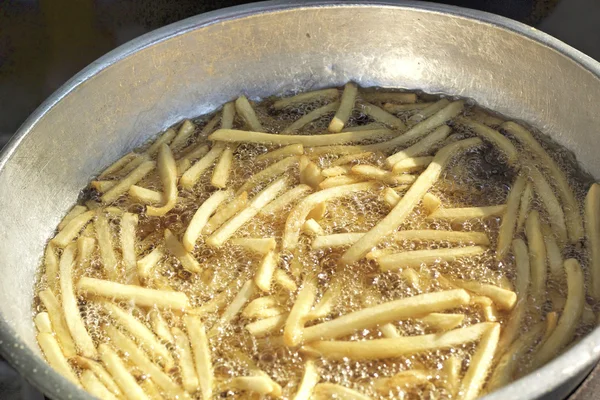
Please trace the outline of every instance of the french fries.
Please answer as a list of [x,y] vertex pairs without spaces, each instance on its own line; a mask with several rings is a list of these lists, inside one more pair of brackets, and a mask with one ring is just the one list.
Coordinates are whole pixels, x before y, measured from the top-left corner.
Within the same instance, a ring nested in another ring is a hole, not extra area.
[[497,205],[495,206],[474,207],[454,208],[440,208],[427,216],[427,218],[431,220],[435,219],[448,220],[455,222],[461,222],[478,219],[485,219],[500,216],[506,213],[507,205]]
[[176,133],[174,129],[168,129],[153,142],[146,151],[146,155],[153,156],[158,153],[163,144],[170,144],[175,137]]
[[79,380],[65,357],[57,340],[51,333],[44,333],[40,332],[37,336],[37,341],[45,356],[49,364],[64,377],[77,386],[80,386]]
[[298,165],[300,159],[296,156],[290,156],[279,161],[266,168],[260,172],[250,177],[236,192],[238,195],[246,191],[250,191],[250,189],[262,183],[270,180],[285,173],[289,169],[293,168]]
[[261,255],[265,255],[275,249],[277,243],[274,238],[235,238],[231,239],[230,243],[234,245],[240,246],[246,249]]
[[334,117],[329,125],[328,130],[331,132],[339,132],[343,129],[349,118],[351,114],[354,107],[355,102],[358,89],[355,83],[350,82],[345,85],[340,101],[340,105]]
[[242,209],[247,205],[248,201],[248,196],[247,192],[243,192],[237,196],[232,200],[226,204],[218,208],[214,214],[209,220],[203,230],[202,233],[206,235],[210,235],[225,222]]
[[483,139],[491,143],[503,153],[506,158],[506,161],[509,165],[513,165],[517,162],[518,154],[516,149],[510,140],[497,131],[477,121],[462,117],[458,119],[459,123],[467,127]]
[[[180,262],[183,268],[193,273],[200,273],[202,270],[202,268],[198,262],[191,253],[186,250],[185,246],[181,244],[177,238],[169,229],[165,229],[164,234],[165,241],[165,245],[169,252],[175,256]],[[191,246],[193,250],[193,242]]]
[[305,329],[304,324],[307,316],[314,303],[316,292],[316,285],[311,279],[305,280],[285,323],[283,339],[286,345],[289,346],[297,346],[303,342]]
[[149,189],[141,187],[136,185],[132,185],[128,191],[128,195],[133,199],[145,204],[160,204],[163,200],[163,194],[159,192]]
[[149,313],[150,321],[152,329],[159,339],[167,343],[174,343],[174,338],[169,328],[169,326],[158,309],[152,309]]
[[236,99],[235,104],[235,108],[238,114],[244,121],[247,126],[252,130],[260,132],[264,131],[264,130],[252,106],[246,97],[247,96],[242,95]]
[[162,216],[164,215],[173,209],[176,203],[178,194],[177,187],[177,169],[173,155],[169,146],[164,144],[159,148],[157,164],[159,174],[163,187],[163,194],[162,196],[164,203],[161,207],[148,206],[146,212],[149,216]]
[[183,237],[182,243],[185,250],[189,252],[193,251],[195,244],[209,220],[211,216],[218,208],[221,204],[233,196],[233,191],[231,189],[227,190],[216,191],[198,208],[188,226]]
[[409,157],[397,162],[393,165],[392,172],[398,174],[402,173],[411,172],[427,167],[431,162],[434,158],[431,156],[417,156],[413,157]]
[[181,148],[186,144],[189,139],[193,134],[196,128],[196,127],[192,121],[186,119],[181,125],[178,130],[177,134],[170,144],[170,148],[173,150],[177,150]]
[[135,282],[137,279],[137,258],[135,250],[136,240],[136,230],[139,218],[137,214],[129,213],[124,213],[121,218],[120,229],[121,248],[123,265],[124,265],[126,278],[127,283]]
[[391,271],[409,267],[416,268],[424,264],[429,264],[441,261],[450,262],[462,257],[467,257],[482,254],[486,249],[480,246],[467,246],[458,248],[446,249],[424,250],[409,251],[385,255],[376,259],[382,271]]
[[81,375],[81,383],[85,389],[93,395],[101,399],[106,400],[117,400],[117,397],[110,391],[106,387],[96,376],[93,372],[89,370],[85,370]]
[[330,383],[320,383],[315,386],[313,393],[313,398],[321,400],[329,399],[336,398],[334,399],[353,400],[371,400],[371,398],[361,393],[356,390],[345,387],[341,385]]
[[586,245],[589,250],[589,269],[591,277],[591,283],[589,287],[590,295],[596,299],[600,299],[600,185],[595,183],[590,186],[585,199],[585,221],[586,237],[587,241]]
[[147,280],[151,276],[156,265],[163,259],[165,255],[162,247],[156,247],[149,253],[144,257],[138,260],[136,264],[138,277],[142,280]]
[[516,179],[507,198],[506,207],[506,211],[502,218],[501,226],[499,231],[496,252],[496,259],[501,260],[505,257],[509,249],[514,232],[517,219],[517,214],[520,201],[527,181],[524,175],[519,175]]
[[155,169],[156,165],[155,161],[144,161],[120,181],[101,196],[101,201],[104,203],[111,203],[119,198],[123,194],[129,190],[131,186],[136,184],[148,174]]
[[362,90],[359,94],[360,97],[370,102],[381,103],[410,103],[406,105],[411,105],[417,101],[417,97],[415,93],[403,92],[386,91],[370,90]]
[[[451,131],[450,127],[446,125],[441,125],[435,129],[421,140],[411,146],[392,155],[387,158],[386,162],[389,167],[393,167],[393,171],[397,173],[394,166],[401,161],[427,153],[433,147],[447,138]],[[401,169],[402,167],[397,168]]]
[[214,375],[211,357],[211,352],[205,328],[201,322],[197,317],[186,315],[184,320],[189,337],[194,358],[196,370],[198,375],[201,392],[204,399],[212,399],[214,382]]
[[475,400],[478,396],[487,378],[497,347],[501,329],[499,324],[493,324],[482,336],[479,344],[475,353],[471,358],[470,365],[461,383],[459,394],[459,398],[466,400]]
[[229,178],[233,162],[233,154],[237,146],[227,146],[221,155],[221,156],[214,169],[212,178],[211,179],[211,184],[215,187],[222,189],[227,188],[227,182]]
[[[125,155],[104,170],[98,177],[98,179],[103,179],[119,171],[120,170],[138,156],[137,154],[130,152]],[[59,224],[59,230],[61,227]],[[80,206],[75,206],[78,207]]]
[[324,100],[325,101],[338,99],[339,95],[338,90],[334,88],[329,89],[325,89],[308,92],[301,93],[291,97],[281,98],[274,102],[272,106],[275,110],[279,110],[298,104],[305,103],[309,103],[320,100]]
[[57,291],[57,281],[59,274],[59,259],[55,251],[53,243],[49,243],[45,249],[44,258],[44,264],[46,281],[49,289],[53,291]]
[[526,234],[529,247],[529,253],[531,269],[531,296],[541,305],[545,299],[547,275],[546,250],[541,227],[539,213],[534,210],[529,213],[526,224]]
[[91,211],[84,212],[70,219],[70,221],[58,233],[51,241],[52,244],[57,247],[62,248],[66,247],[72,240],[76,238],[83,228],[94,218],[95,212],[90,210]]
[[311,122],[316,120],[322,117],[327,114],[331,113],[339,109],[340,103],[336,101],[316,109],[306,114],[294,122],[283,130],[282,133],[287,133],[294,132],[299,130],[303,127]]
[[406,174],[397,175],[389,171],[386,171],[377,167],[369,165],[357,165],[351,168],[351,173],[357,175],[367,179],[379,180],[388,184],[395,185],[405,183],[413,183],[415,180],[415,176]]
[[304,151],[304,146],[301,144],[290,144],[292,145],[285,146],[273,151],[259,155],[254,159],[258,162],[261,162],[273,160],[277,160],[285,157],[294,156],[298,156],[303,155]]
[[436,102],[430,104],[411,116],[408,120],[412,124],[420,122],[424,119],[429,117],[447,106],[450,102],[448,99],[444,98]]
[[117,278],[118,270],[117,272],[118,262],[112,241],[113,234],[112,234],[110,225],[107,217],[103,209],[99,208],[95,211],[96,217],[94,224],[100,255],[103,267],[106,273],[110,279],[114,280]]
[[300,385],[296,393],[293,398],[293,400],[310,400],[313,391],[315,386],[319,382],[320,378],[318,371],[313,360],[308,360],[305,362],[304,373]]
[[543,204],[548,214],[553,217],[550,220],[551,226],[557,237],[558,243],[562,245],[567,242],[567,228],[565,224],[564,214],[560,204],[554,193],[552,188],[537,167],[529,165],[529,174],[532,180],[535,191]]
[[406,126],[402,120],[393,115],[381,108],[369,103],[365,102],[359,102],[360,110],[375,120],[388,126],[394,129],[401,130],[405,130]]
[[217,159],[223,152],[226,147],[223,143],[215,143],[212,147],[208,153],[207,153],[188,169],[182,175],[178,183],[185,189],[189,190],[193,188],[206,170],[212,166]]
[[223,326],[231,322],[240,312],[244,306],[255,293],[256,291],[256,286],[252,280],[248,280],[237,293],[229,305],[225,310],[218,321],[208,333],[209,337],[211,337],[218,333],[218,330]]
[[244,327],[255,337],[260,338],[276,332],[280,330],[285,324],[288,318],[289,313],[283,313],[281,314],[261,319],[248,324]]
[[47,312],[39,312],[34,319],[35,326],[39,333],[48,333],[52,335],[53,331],[49,315]]
[[[65,357],[70,358],[77,354],[76,347],[67,324],[60,305],[52,291],[48,290],[42,290],[38,295],[47,312],[52,325],[53,331]],[[48,346],[54,346],[51,342]]]
[[98,348],[102,362],[124,394],[125,392],[128,398],[138,400],[147,400],[148,398],[141,387],[138,384],[134,376],[129,371],[125,364],[115,351],[106,344],[100,344]]
[[465,314],[439,313],[432,313],[418,319],[418,321],[426,326],[431,329],[444,331],[451,330],[459,326],[463,322],[465,318]]
[[91,371],[112,394],[118,397],[122,396],[121,391],[109,373],[101,364],[97,362],[83,357],[78,356],[71,359],[78,367],[87,370]]
[[199,382],[194,361],[192,352],[187,335],[178,328],[174,327],[171,329],[175,340],[175,351],[178,357],[181,374],[182,383],[185,390],[190,393],[194,393],[199,387]]

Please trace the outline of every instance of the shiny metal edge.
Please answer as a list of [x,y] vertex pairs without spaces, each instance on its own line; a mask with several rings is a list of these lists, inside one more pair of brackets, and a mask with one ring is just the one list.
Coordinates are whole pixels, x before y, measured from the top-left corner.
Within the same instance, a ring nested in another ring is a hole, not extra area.
[[[274,0],[222,9],[191,17],[150,32],[120,46],[93,62],[65,83],[35,110],[20,127],[12,138],[0,153],[0,170],[9,161],[16,148],[36,123],[63,98],[85,81],[117,62],[140,50],[192,30],[224,21],[247,16],[299,8],[334,7],[388,7],[412,9],[451,15],[486,23],[514,32],[546,46],[575,61],[588,71],[600,78],[600,63],[561,41],[532,27],[498,15],[460,7],[416,1],[350,1],[335,0],[323,1],[317,0],[299,1]],[[500,390],[484,397],[485,400],[516,399],[531,399],[553,392],[567,380],[576,376],[582,371],[589,371],[600,357],[600,326],[570,349],[543,367]],[[19,339],[4,320],[0,318],[0,354],[31,383],[53,399],[94,399],[91,395],[70,383],[43,361]],[[574,380],[570,383],[574,387],[581,382]],[[14,352],[20,353],[17,358]]]

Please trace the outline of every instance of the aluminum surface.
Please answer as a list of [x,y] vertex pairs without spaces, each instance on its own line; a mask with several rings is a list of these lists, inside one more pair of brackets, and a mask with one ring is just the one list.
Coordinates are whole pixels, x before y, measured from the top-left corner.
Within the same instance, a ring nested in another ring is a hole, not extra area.
[[[25,123],[0,157],[0,274],[0,352],[36,386],[54,398],[92,398],[57,375],[39,356],[31,315],[33,284],[45,241],[91,177],[127,151],[133,149],[179,119],[203,114],[243,93],[255,97],[339,85],[351,79],[363,86],[418,88],[435,93],[445,93],[472,98],[484,106],[537,127],[573,151],[589,172],[600,178],[600,163],[595,155],[600,148],[596,138],[600,119],[600,67],[597,62],[533,28],[490,14],[446,6],[412,2],[355,4],[338,2],[307,3],[270,2],[209,12],[157,30],[114,50],[78,74],[51,97]],[[600,355],[600,330],[596,330],[570,350],[540,370],[487,397],[491,399],[563,398],[583,377]]]

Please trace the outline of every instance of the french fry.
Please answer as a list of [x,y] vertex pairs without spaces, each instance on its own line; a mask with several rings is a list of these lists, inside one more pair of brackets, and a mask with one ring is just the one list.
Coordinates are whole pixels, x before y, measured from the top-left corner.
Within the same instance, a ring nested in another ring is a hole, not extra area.
[[169,325],[165,320],[161,313],[159,309],[152,309],[149,313],[151,327],[154,332],[159,339],[167,343],[174,343],[174,337],[169,329]]
[[181,177],[179,182],[182,188],[190,190],[194,187],[204,172],[213,165],[216,160],[222,153],[226,147],[223,143],[215,143],[212,147],[208,153],[207,153],[188,169]]
[[399,372],[391,377],[385,377],[376,379],[373,384],[374,389],[381,394],[388,394],[392,389],[397,388],[407,389],[413,387],[429,383],[434,374],[426,370],[412,369]]
[[64,227],[68,225],[70,221],[71,221],[76,217],[88,211],[87,207],[80,205],[76,205],[65,215],[61,221],[58,226],[58,230],[60,231],[64,229]]
[[379,329],[382,334],[385,338],[394,338],[399,337],[401,336],[398,331],[396,327],[391,323],[387,323],[380,326]]
[[326,235],[323,229],[318,222],[313,219],[307,219],[304,224],[302,230],[309,235],[318,236]]
[[586,244],[589,254],[589,269],[591,277],[591,283],[589,289],[590,295],[597,300],[600,299],[600,211],[600,185],[595,183],[590,186],[585,199],[585,214]]
[[468,246],[456,248],[443,248],[431,250],[421,250],[407,251],[385,255],[376,259],[382,271],[393,271],[407,267],[417,268],[425,264],[431,264],[442,261],[451,262],[463,257],[468,257],[482,254],[486,249],[480,246]]
[[223,107],[221,119],[221,128],[226,129],[232,129],[234,120],[236,113],[235,102],[227,102]]
[[233,196],[233,192],[230,188],[229,190],[222,190],[214,192],[197,210],[191,220],[184,234],[182,242],[185,250],[189,252],[193,251],[195,244],[209,220],[210,216],[214,213],[221,204]]
[[135,154],[132,160],[128,163],[121,169],[115,174],[121,177],[126,176],[134,170],[143,163],[152,159],[146,152],[141,154]]
[[[116,173],[138,156],[137,154],[130,152],[122,157],[118,160],[105,169],[98,177],[98,179],[103,179],[115,173]],[[60,225],[58,229],[61,229]]]
[[147,377],[147,378],[140,382],[140,386],[144,391],[150,398],[152,400],[165,400],[163,396],[161,395],[160,390],[156,384],[151,379]]
[[[437,144],[447,138],[451,131],[450,127],[446,125],[441,125],[435,129],[421,140],[409,147],[393,154],[386,159],[386,164],[392,168],[398,163],[406,159],[423,155],[430,151]],[[394,173],[398,173],[395,170]]]
[[282,393],[282,389],[280,385],[272,379],[263,371],[259,369],[251,358],[241,351],[237,349],[232,351],[234,358],[244,364],[251,374],[258,376],[264,377],[270,382],[272,389],[271,394],[275,397],[281,397]]
[[[280,299],[275,296],[264,296],[256,299],[250,302],[242,312],[242,316],[249,318],[257,318],[262,311],[279,307],[280,305]],[[279,315],[282,313],[279,313],[274,315]],[[268,317],[274,316],[272,314]]]
[[253,198],[249,205],[220,227],[210,236],[206,240],[206,244],[213,247],[219,247],[225,243],[239,228],[259,213],[260,209],[272,201],[287,185],[287,178],[283,177],[275,181],[260,192]]
[[[183,268],[193,273],[198,273],[202,272],[202,268],[198,262],[191,253],[187,251],[177,238],[169,229],[165,229],[164,234],[165,241],[165,245],[169,252],[175,256],[180,262]],[[192,246],[193,249],[193,243]]]
[[452,208],[440,208],[426,217],[430,220],[437,219],[448,220],[459,223],[462,222],[477,219],[486,219],[503,215],[506,211],[507,206],[504,203],[503,205],[476,207]]
[[159,192],[149,189],[141,187],[136,185],[132,185],[128,190],[128,194],[131,198],[140,202],[144,204],[159,204],[163,202],[163,194]]
[[273,160],[277,160],[285,157],[302,155],[304,152],[304,148],[302,144],[292,144],[285,146],[267,153],[262,154],[256,157],[254,161],[260,162]]
[[112,241],[113,236],[108,219],[105,214],[103,209],[100,208],[95,211],[96,216],[94,224],[100,255],[103,267],[108,277],[112,280],[117,280],[117,270],[118,262]]
[[565,213],[565,221],[567,226],[569,239],[571,243],[575,243],[584,237],[584,231],[578,202],[564,173],[558,165],[536,140],[531,133],[519,125],[513,122],[505,122],[500,126],[507,131],[526,147],[533,152],[538,159],[542,161],[543,165],[547,168],[558,190],[560,196],[562,200]]
[[345,387],[341,385],[330,383],[321,383],[316,385],[313,391],[313,398],[321,400],[326,399],[333,399],[331,398],[346,400],[371,400],[371,398],[361,393],[356,390]]
[[441,313],[432,313],[418,319],[418,321],[425,325],[431,329],[444,331],[451,330],[459,326],[464,320],[465,316],[464,314],[448,313],[449,314]]
[[230,240],[230,244],[240,246],[248,250],[256,253],[261,255],[265,255],[275,249],[276,245],[276,242],[274,238],[235,238]]
[[231,302],[225,310],[218,321],[211,329],[208,334],[209,337],[215,336],[221,327],[231,322],[240,312],[244,306],[255,293],[256,291],[256,286],[252,280],[248,280],[237,293]]
[[541,221],[541,229],[543,236],[545,247],[546,249],[547,261],[549,268],[549,270],[553,277],[557,278],[561,278],[564,272],[563,265],[563,261],[562,252],[550,227],[547,223]]
[[496,127],[502,124],[504,120],[496,117],[489,113],[483,110],[475,110],[470,117],[472,119],[485,125],[492,127]]
[[426,193],[423,197],[422,202],[423,207],[427,213],[428,215],[433,213],[434,212],[442,206],[442,203],[440,199],[436,196],[430,193]]
[[138,260],[136,264],[138,277],[142,280],[147,280],[152,275],[153,271],[156,266],[164,257],[164,252],[162,246],[158,246],[149,253],[144,257]]
[[83,369],[91,371],[96,377],[111,393],[119,398],[122,396],[121,391],[109,373],[101,364],[97,362],[83,357],[78,356],[72,359],[77,366]]
[[355,175],[342,175],[328,178],[324,180],[319,184],[319,188],[322,190],[334,188],[335,187],[349,185],[364,182],[366,178],[362,176]]
[[341,290],[340,285],[333,281],[321,298],[319,302],[315,305],[314,309],[307,314],[306,321],[310,321],[326,317],[332,312],[338,301],[341,294]]
[[314,281],[307,279],[304,282],[297,296],[293,306],[289,314],[285,324],[283,337],[284,341],[287,346],[296,346],[302,343],[305,329],[304,325],[306,318],[312,307],[316,296],[316,286]]
[[513,165],[517,162],[518,154],[516,149],[510,140],[498,131],[487,126],[477,121],[463,117],[462,117],[457,120],[461,125],[465,126],[473,131],[478,136],[491,143],[503,153],[506,158],[506,160],[509,165]]
[[411,268],[405,268],[400,272],[401,276],[405,279],[415,288],[420,288],[421,284],[421,275],[413,269]]
[[187,152],[180,158],[176,161],[176,165],[178,173],[178,176],[181,176],[190,168],[192,161],[196,160],[206,155],[209,151],[209,145],[205,143],[201,143],[192,149]]
[[516,293],[494,285],[481,283],[477,281],[469,281],[454,279],[448,279],[452,284],[456,286],[479,295],[489,297],[500,309],[509,310],[513,309],[516,303],[517,299]]
[[184,309],[189,307],[189,301],[186,295],[182,292],[169,291],[150,289],[132,285],[125,285],[110,281],[87,277],[82,277],[76,285],[78,292],[90,296],[95,295],[114,299],[131,301],[139,306],[148,307],[155,306],[162,309],[167,308]]
[[300,174],[300,183],[308,185],[314,189],[318,189],[320,184],[324,179],[321,173],[321,169],[313,162],[308,162],[305,168],[301,169]]
[[323,340],[313,341],[300,349],[305,353],[312,354],[318,354],[330,360],[338,360],[346,358],[353,360],[372,360],[399,357],[404,355],[433,350],[440,350],[476,341],[498,323],[484,322],[442,333],[394,338],[388,338],[358,341],[335,341]]
[[557,312],[553,311],[546,314],[546,322],[545,331],[540,343],[544,343],[550,336],[556,327],[558,322],[558,316]]
[[352,82],[348,82],[345,86],[340,100],[340,105],[335,115],[329,125],[328,130],[331,132],[339,132],[343,129],[349,118],[354,108],[357,93],[358,89],[356,84]]
[[70,358],[77,354],[76,347],[66,322],[60,304],[51,290],[44,290],[39,292],[39,297],[47,312],[51,321],[53,330],[65,356],[65,357]]
[[449,357],[444,361],[442,369],[442,374],[445,380],[444,384],[452,396],[455,396],[458,390],[460,383],[460,375],[462,367],[462,361],[455,355]]
[[56,292],[58,283],[57,281],[59,274],[59,259],[55,252],[53,243],[51,241],[46,247],[44,255],[44,264],[46,281],[49,289]]
[[203,234],[208,235],[212,233],[224,223],[246,206],[248,202],[248,196],[247,192],[243,192],[237,196],[232,200],[226,204],[221,206],[208,221],[202,232]]
[[135,249],[136,235],[136,231],[138,220],[138,215],[126,212],[121,218],[120,231],[122,259],[125,270],[126,279],[127,283],[134,282],[137,280],[137,259]]
[[226,383],[226,390],[247,391],[255,393],[261,395],[270,395],[273,391],[273,386],[271,381],[268,377],[262,376],[242,376],[233,378]]
[[[352,264],[357,261],[362,257],[371,249],[377,245],[381,239],[396,230],[409,215],[425,194],[437,180],[444,168],[456,153],[481,144],[481,140],[476,138],[471,138],[453,143],[439,150],[432,162],[424,172],[420,175],[412,186],[408,190],[401,200],[384,219],[368,232],[357,242],[350,247],[342,256],[339,262],[340,265],[347,265]],[[422,123],[423,124],[437,116],[455,103],[451,103],[450,105]],[[286,248],[284,234],[284,249]],[[462,109],[462,102],[459,108]],[[286,223],[286,233],[288,227]]]
[[168,349],[163,345],[149,328],[130,313],[125,311],[117,305],[107,301],[102,301],[100,304],[111,318],[136,338],[138,341],[153,358],[159,361],[166,371],[171,370],[174,365],[174,361]]
[[547,362],[560,352],[572,339],[583,312],[585,301],[585,294],[583,273],[578,261],[574,259],[567,259],[564,264],[567,280],[568,291],[567,300],[556,327],[547,340],[543,343],[534,357],[532,364],[537,367],[541,366]]
[[375,149],[371,149],[374,145],[367,146],[363,145],[320,145],[322,146],[310,147],[305,147],[305,153],[310,156],[317,156],[327,154],[335,154],[343,156],[346,155],[360,154],[366,152],[377,151],[378,147]]
[[274,281],[282,287],[286,289],[291,292],[295,292],[297,290],[297,286],[293,279],[283,270],[281,269],[276,269],[275,273],[274,274]]
[[162,198],[164,203],[161,207],[147,206],[146,213],[150,216],[163,216],[173,209],[176,205],[178,193],[177,188],[177,169],[173,155],[169,146],[164,144],[159,148],[157,164],[158,171],[163,187],[163,193]]
[[416,103],[398,104],[394,104],[390,102],[383,104],[383,109],[391,113],[396,114],[405,112],[422,110],[434,104],[434,103],[430,102]]
[[383,124],[382,124],[378,122],[373,122],[375,123],[369,123],[364,125],[360,125],[351,127],[345,127],[341,132],[355,131],[370,130],[380,129],[384,128]]
[[335,319],[305,328],[301,343],[309,343],[315,340],[325,340],[347,335],[359,329],[367,329],[371,327],[406,318],[417,317],[458,307],[469,303],[470,297],[467,292],[461,289],[424,294],[383,303],[344,315]]
[[175,151],[183,147],[187,143],[189,139],[193,134],[196,128],[195,124],[186,118],[179,128],[175,137],[170,144],[170,148]]
[[238,195],[244,191],[248,191],[252,188],[262,183],[270,180],[278,176],[284,174],[288,170],[298,165],[299,160],[299,156],[290,156],[279,161],[275,163],[256,174],[247,179],[245,183],[237,191]]
[[76,300],[73,284],[73,266],[75,263],[75,256],[77,245],[71,242],[64,250],[60,260],[60,285],[62,300],[62,308],[64,317],[72,338],[79,353],[86,357],[95,359],[98,355],[97,351],[84,323],[79,311],[78,301]]
[[321,173],[323,177],[327,178],[332,177],[348,174],[351,170],[352,166],[348,165],[343,165],[345,166],[336,166],[323,169]]
[[35,316],[34,321],[36,327],[39,333],[46,333],[53,334],[54,332],[52,328],[52,327],[49,315],[47,312],[40,312]]
[[102,362],[124,394],[125,392],[128,399],[143,400],[148,400],[148,398],[142,389],[138,384],[134,376],[129,371],[125,364],[115,351],[106,344],[100,344],[98,348]]
[[567,242],[568,236],[567,229],[565,222],[564,214],[560,204],[551,186],[536,166],[529,164],[529,175],[532,180],[535,191],[543,204],[547,212],[551,217],[550,222],[552,229],[555,233],[559,245],[563,245]]
[[194,316],[184,315],[184,321],[189,337],[194,358],[196,370],[199,378],[200,388],[203,399],[211,399],[213,395],[214,379],[215,381],[211,355],[211,351],[205,328],[199,318]]
[[73,218],[65,225],[63,229],[59,231],[56,235],[50,242],[53,245],[57,247],[62,248],[66,247],[72,240],[74,240],[81,231],[95,215],[95,212],[91,210],[80,214]]
[[278,255],[275,251],[271,250],[264,256],[254,278],[254,282],[259,289],[265,292],[269,292],[271,288],[271,283],[273,279],[273,275],[277,267],[278,259]]
[[431,116],[447,106],[450,102],[448,99],[444,98],[432,103],[426,107],[421,109],[420,111],[409,117],[408,121],[412,124],[420,122],[425,119]]
[[362,165],[356,165],[352,167],[351,172],[353,174],[358,175],[366,179],[380,180],[388,184],[396,185],[403,183],[411,183],[415,181],[415,176],[406,174],[397,175],[374,166],[361,164]]
[[283,313],[281,314],[262,319],[256,321],[248,324],[244,327],[255,337],[260,338],[276,332],[280,330],[284,326],[287,319],[290,313]]
[[176,135],[175,130],[170,128],[161,135],[155,140],[154,140],[150,146],[146,151],[146,155],[152,156],[156,155],[163,144],[170,144]]
[[264,130],[252,106],[248,100],[245,95],[240,95],[235,101],[235,108],[238,114],[249,128],[254,131],[263,132]]
[[526,234],[529,247],[529,254],[531,270],[531,295],[537,303],[542,304],[545,299],[547,276],[546,251],[543,235],[541,229],[540,217],[538,212],[534,210],[530,212],[526,222]]
[[300,184],[291,189],[287,191],[276,199],[271,202],[261,209],[258,215],[274,215],[289,204],[298,200],[304,197],[309,193],[312,192],[312,188],[308,185]]
[[470,365],[461,383],[459,393],[459,398],[463,400],[475,400],[479,395],[485,383],[491,367],[497,347],[501,329],[499,324],[495,323],[482,335],[480,342],[475,353],[471,358]]
[[38,343],[44,354],[48,363],[58,372],[64,377],[74,384],[80,386],[79,380],[65,357],[57,340],[51,333],[38,333],[37,338]]
[[215,187],[222,189],[227,187],[227,182],[229,178],[233,161],[233,153],[237,146],[227,146],[221,155],[219,160],[214,168],[213,175],[211,179],[211,184]]
[[405,130],[406,126],[402,120],[393,115],[381,108],[375,105],[363,101],[359,103],[359,109],[364,113],[369,116],[376,121],[384,124],[385,125],[389,126],[393,129],[401,130]]
[[172,331],[175,341],[175,351],[179,360],[179,365],[181,372],[182,385],[187,392],[192,393],[196,392],[199,387],[199,382],[197,373],[190,344],[187,336],[183,331],[176,327],[172,327]]
[[340,103],[336,101],[323,106],[316,109],[306,114],[294,122],[283,130],[282,133],[289,133],[294,132],[299,130],[306,125],[322,117],[327,114],[331,113],[339,109]]
[[499,229],[495,260],[502,260],[508,252],[515,229],[517,218],[518,209],[526,183],[525,175],[520,174],[514,182],[506,202],[506,210],[502,218],[502,221]]
[[516,231],[521,232],[525,224],[526,219],[530,208],[533,195],[533,187],[532,182],[528,181],[523,192],[520,203]]
[[119,198],[123,194],[129,190],[131,186],[136,184],[148,174],[155,169],[156,165],[155,161],[144,161],[120,181],[101,196],[101,202],[106,204],[111,203]]
[[376,184],[368,182],[348,185],[321,190],[306,197],[292,209],[287,218],[282,243],[282,249],[292,251],[297,247],[300,231],[308,215],[317,204],[345,196],[355,192],[364,191],[375,189]]
[[[362,90],[359,94],[360,97],[370,102],[387,103],[415,103],[417,100],[417,96],[415,93],[403,92],[392,91],[366,90]],[[415,105],[413,104],[406,104],[409,105]]]
[[105,326],[104,328],[111,340],[111,344],[118,349],[122,353],[127,355],[129,360],[131,360],[143,373],[148,375],[164,392],[169,397],[176,398],[179,396],[183,398],[189,398],[182,388],[176,383],[147,357],[141,349],[137,346],[135,342],[130,339],[113,326]]
[[304,373],[298,389],[295,395],[294,394],[293,400],[310,400],[312,397],[312,393],[315,387],[320,380],[320,376],[316,366],[313,360],[306,360],[304,368]]
[[431,162],[434,158],[431,156],[412,156],[414,157],[409,157],[397,162],[393,165],[392,172],[396,174],[411,172],[427,167]]
[[393,207],[400,201],[401,197],[394,189],[388,187],[383,190],[381,194],[384,201],[391,207]]
[[339,95],[338,89],[332,88],[328,89],[324,89],[308,92],[298,94],[294,96],[279,99],[273,103],[272,107],[276,110],[280,110],[290,106],[324,100],[325,101],[338,99]]
[[201,306],[197,308],[186,310],[186,313],[193,315],[203,316],[209,313],[214,312],[218,312],[230,304],[230,299],[233,295],[237,293],[244,282],[242,282],[238,279],[233,279],[227,286],[226,288],[216,295],[209,301],[205,303]]
[[365,152],[348,154],[340,157],[331,163],[331,167],[342,166],[353,163],[355,162],[373,157],[374,153],[370,151]]

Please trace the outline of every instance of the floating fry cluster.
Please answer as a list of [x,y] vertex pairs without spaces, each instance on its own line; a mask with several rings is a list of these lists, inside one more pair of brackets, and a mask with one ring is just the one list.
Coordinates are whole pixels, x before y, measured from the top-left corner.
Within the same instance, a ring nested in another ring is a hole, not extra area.
[[[206,121],[188,121],[166,131],[148,146],[125,155],[91,182],[86,200],[71,209],[46,247],[34,318],[39,345],[49,363],[66,378],[101,399],[185,399],[242,398],[331,399],[421,398],[426,391],[434,398],[473,400],[542,366],[596,324],[595,308],[600,300],[600,185],[583,181],[532,132],[457,100],[401,91],[364,90],[349,82],[342,90],[330,88],[255,104],[242,95]],[[583,264],[591,281],[585,285]]]

